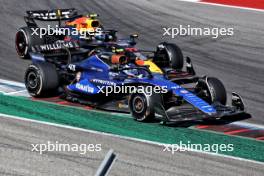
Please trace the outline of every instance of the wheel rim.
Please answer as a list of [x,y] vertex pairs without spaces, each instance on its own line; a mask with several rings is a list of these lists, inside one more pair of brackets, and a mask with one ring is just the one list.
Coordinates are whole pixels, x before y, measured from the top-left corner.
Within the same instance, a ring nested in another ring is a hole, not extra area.
[[133,108],[136,113],[142,113],[144,109],[144,101],[142,97],[138,96],[136,96],[133,100]]
[[26,53],[28,47],[28,43],[25,35],[22,31],[19,31],[16,35],[16,49],[18,54],[23,57]]
[[27,77],[27,84],[28,88],[32,89],[36,89],[38,85],[38,78],[36,74],[37,73],[31,72],[30,72]]
[[197,96],[204,100],[210,104],[212,103],[212,100],[210,92],[207,86],[202,84],[199,85],[198,83],[198,86],[197,86],[195,91]]

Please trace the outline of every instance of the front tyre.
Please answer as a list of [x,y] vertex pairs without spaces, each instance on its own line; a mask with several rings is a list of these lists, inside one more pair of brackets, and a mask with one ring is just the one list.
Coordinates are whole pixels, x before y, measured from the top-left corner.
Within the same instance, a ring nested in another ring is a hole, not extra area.
[[207,77],[209,78],[201,79],[199,80],[195,88],[195,91],[197,95],[198,96],[210,104],[216,103],[217,102],[223,104],[221,105],[226,105],[227,99],[227,95],[226,90],[223,84],[219,79],[212,77]]
[[45,62],[41,63],[38,63],[29,65],[27,70],[26,70],[24,79],[25,81],[25,85],[30,95],[34,97],[41,97],[53,94],[56,92],[59,85],[59,77],[56,70],[55,66],[49,63],[43,63]]
[[150,97],[143,93],[134,93],[130,95],[129,100],[129,108],[132,115],[135,120],[142,122],[146,122],[150,121],[154,119],[154,111],[152,107],[150,105]]
[[168,43],[164,42],[159,44],[153,60],[155,64],[162,68],[171,68],[177,70],[182,70],[184,63],[183,55],[181,49],[177,45],[172,43]]

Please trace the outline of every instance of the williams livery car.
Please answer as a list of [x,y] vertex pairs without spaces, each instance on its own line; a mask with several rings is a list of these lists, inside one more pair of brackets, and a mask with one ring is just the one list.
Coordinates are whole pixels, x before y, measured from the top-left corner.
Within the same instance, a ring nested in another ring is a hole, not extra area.
[[[29,52],[30,54],[32,46],[46,44],[52,44],[56,41],[61,40],[77,40],[86,42],[92,40],[93,33],[99,32],[103,28],[101,23],[97,18],[98,14],[79,15],[76,9],[72,8],[72,9],[43,10],[27,11],[27,15],[24,18],[27,26],[19,28],[18,32],[16,34],[15,42],[16,50],[21,59],[30,59]],[[46,29],[45,34],[43,29],[35,21],[42,21],[49,22],[50,28],[46,27],[42,27]],[[56,33],[49,35],[47,33],[49,28],[56,29],[58,29]],[[57,23],[52,25],[52,21],[59,22]]]
[[[113,43],[91,50],[80,47],[77,42],[69,41],[56,41],[57,47],[47,44],[33,46],[29,55],[32,61],[25,73],[25,85],[30,95],[34,97],[38,97],[59,95],[66,100],[89,105],[99,109],[121,112],[131,113],[135,120],[140,121],[149,121],[155,118],[165,122],[175,122],[193,120],[214,119],[244,113],[244,104],[240,96],[236,93],[232,93],[232,105],[226,105],[227,97],[225,88],[221,81],[216,78],[204,76],[202,77],[196,76],[191,61],[188,57],[184,60],[181,50],[177,45],[169,43],[161,43],[156,47],[155,51],[146,51],[135,48],[132,41],[134,37],[126,42],[126,46],[124,41]],[[141,91],[123,92],[119,93],[109,92],[106,94],[107,89],[118,87],[130,87],[134,87],[141,88]],[[160,87],[161,92],[146,92],[148,86],[153,88]],[[187,68],[183,68],[185,62]]]

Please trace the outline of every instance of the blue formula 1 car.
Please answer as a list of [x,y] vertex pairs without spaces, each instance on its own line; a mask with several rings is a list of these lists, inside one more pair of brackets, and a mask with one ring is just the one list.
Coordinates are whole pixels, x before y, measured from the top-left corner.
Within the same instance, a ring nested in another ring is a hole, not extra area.
[[190,58],[186,57],[186,69],[183,68],[184,62],[181,50],[177,45],[169,43],[162,43],[158,45],[156,50],[152,52],[140,50],[129,45],[123,47],[117,44],[114,44],[91,51],[83,48],[79,48],[77,43],[64,41],[60,43],[60,47],[35,46],[30,54],[32,61],[25,73],[25,84],[28,91],[33,97],[52,96],[57,94],[69,101],[76,102],[89,105],[99,109],[121,112],[131,113],[135,120],[140,121],[148,121],[157,118],[167,122],[174,122],[194,120],[213,119],[244,113],[244,104],[240,96],[236,93],[232,93],[232,106],[226,105],[227,98],[226,91],[223,84],[217,78],[204,76],[202,77],[196,76]]

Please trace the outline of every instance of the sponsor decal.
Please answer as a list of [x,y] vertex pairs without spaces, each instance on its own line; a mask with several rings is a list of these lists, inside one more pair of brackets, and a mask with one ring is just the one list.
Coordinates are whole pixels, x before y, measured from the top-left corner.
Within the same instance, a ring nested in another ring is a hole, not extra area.
[[[58,19],[58,14],[55,12],[34,12],[30,14],[32,15],[31,16],[34,18],[42,19],[47,20],[54,20]],[[63,18],[70,18],[70,13],[72,12],[68,11],[60,11],[60,17]]]
[[38,45],[32,47],[32,50],[35,51],[49,51],[56,50],[64,48],[75,48],[79,47],[77,43],[75,42],[68,41],[70,42],[68,42],[62,41],[58,42],[52,44]]
[[116,84],[116,83],[111,81],[98,79],[92,79],[91,82],[103,85],[115,86]]
[[94,71],[101,72],[103,72],[103,69],[98,68],[94,67],[92,67],[88,68]]
[[187,90],[181,90],[180,93],[185,94],[189,93],[188,92]]
[[172,86],[171,89],[177,89],[181,88],[181,86]]
[[117,73],[113,72],[109,72],[109,74],[107,74],[111,77],[114,77],[120,75]]
[[84,84],[77,83],[76,86],[76,88],[85,92],[92,93],[94,92],[94,88],[87,85],[82,85]]
[[68,67],[68,69],[72,71],[76,71],[76,65],[72,64],[69,64]]

